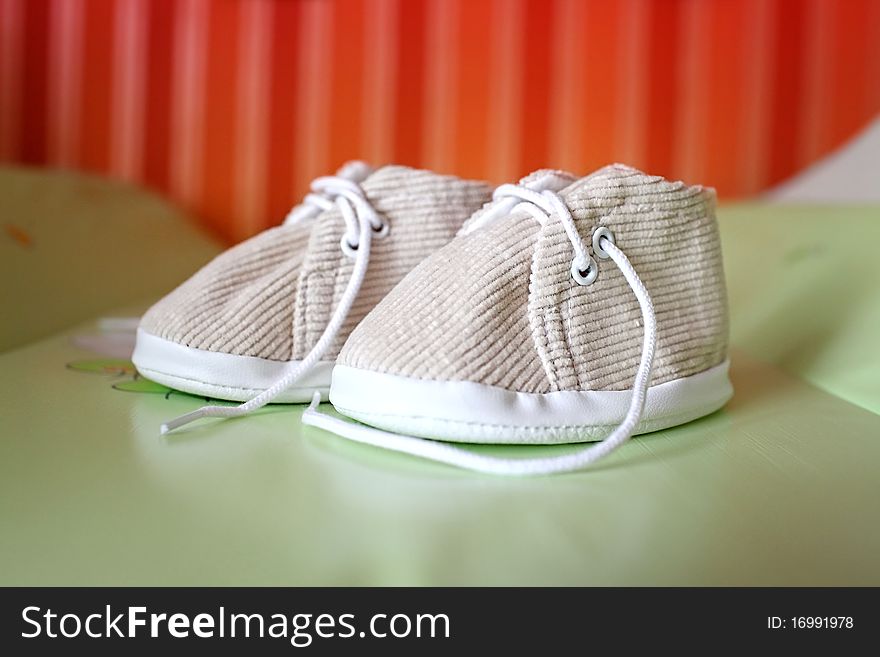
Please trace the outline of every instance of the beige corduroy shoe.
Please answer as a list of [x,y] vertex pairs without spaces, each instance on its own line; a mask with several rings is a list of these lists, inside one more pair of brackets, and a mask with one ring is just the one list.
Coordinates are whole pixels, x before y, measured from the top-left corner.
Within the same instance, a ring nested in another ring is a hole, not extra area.
[[[714,190],[666,180],[615,164],[574,182],[558,193],[505,185],[495,191],[496,200],[509,199],[516,206],[503,217],[479,212],[455,240],[426,259],[359,324],[340,353],[332,378],[330,400],[338,411],[376,429],[326,416],[311,407],[302,420],[356,440],[485,472],[508,474],[538,474],[580,469],[614,449],[633,435],[678,425],[713,412],[725,404],[733,392],[728,377],[728,320]],[[504,459],[476,454],[435,440],[478,443],[543,444],[602,440],[596,445],[562,456],[538,459]]]
[[163,425],[163,432],[204,416],[222,417],[245,414],[271,401],[297,402],[310,400],[314,389],[327,393],[334,359],[353,328],[416,264],[452,239],[466,218],[491,198],[490,185],[401,166],[386,166],[374,171],[362,163],[350,163],[336,175],[317,179],[302,205],[294,209],[282,225],[266,231],[226,251],[150,309],[141,320],[133,362],[144,376],[179,390],[226,400],[248,401],[239,407],[210,406]]

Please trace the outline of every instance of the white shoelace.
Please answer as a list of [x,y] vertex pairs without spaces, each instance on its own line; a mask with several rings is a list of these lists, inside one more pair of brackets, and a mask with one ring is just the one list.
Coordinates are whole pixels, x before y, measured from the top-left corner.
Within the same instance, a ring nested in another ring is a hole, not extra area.
[[[640,422],[649,388],[656,344],[656,322],[652,301],[644,285],[625,254],[615,245],[611,234],[606,228],[598,228],[593,235],[593,248],[598,257],[611,259],[620,270],[636,297],[640,306],[644,327],[642,354],[633,385],[633,392],[628,409],[621,423],[601,442],[565,455],[549,457],[522,459],[485,456],[446,443],[393,433],[331,417],[316,410],[321,396],[317,393],[302,418],[303,423],[330,431],[350,440],[416,456],[478,472],[501,475],[539,475],[580,470],[602,458],[622,445],[630,438]],[[516,185],[503,185],[496,190],[494,198],[508,197],[522,199],[513,210],[526,210],[542,224],[555,216],[563,225],[575,252],[571,275],[580,285],[588,285],[595,280],[598,269],[577,230],[571,212],[559,195],[551,191],[536,192]]]
[[164,423],[161,427],[161,433],[165,434],[201,418],[212,417],[225,418],[242,416],[252,412],[271,402],[317,364],[333,341],[346,318],[363,282],[369,261],[372,237],[388,235],[389,225],[372,207],[358,183],[343,176],[326,176],[314,180],[311,186],[312,192],[305,197],[302,205],[294,209],[284,221],[288,224],[305,220],[338,206],[346,226],[340,246],[347,255],[354,258],[353,270],[345,290],[323,333],[303,360],[290,362],[284,373],[273,385],[250,400],[237,406],[207,405]]

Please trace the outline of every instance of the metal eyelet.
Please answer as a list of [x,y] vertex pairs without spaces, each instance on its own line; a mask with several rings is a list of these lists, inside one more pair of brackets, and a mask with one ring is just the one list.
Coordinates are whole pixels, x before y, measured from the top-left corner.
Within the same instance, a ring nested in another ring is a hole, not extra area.
[[571,276],[580,286],[587,286],[593,283],[596,279],[598,275],[598,266],[596,262],[592,257],[588,257],[587,265],[585,269],[577,257],[572,261],[571,270]]
[[613,233],[606,226],[600,226],[595,229],[592,235],[592,246],[593,252],[597,258],[604,259],[610,259],[610,256],[606,250],[602,248],[601,243],[602,237],[612,244],[615,244],[615,239]]
[[341,249],[345,255],[351,258],[355,258],[358,250],[358,245],[353,245],[349,242],[348,237],[345,233],[340,240],[340,245]]
[[373,231],[373,238],[379,239],[384,238],[388,236],[390,232],[390,224],[384,219],[380,218],[379,221],[380,222],[378,226],[371,224],[371,227]]

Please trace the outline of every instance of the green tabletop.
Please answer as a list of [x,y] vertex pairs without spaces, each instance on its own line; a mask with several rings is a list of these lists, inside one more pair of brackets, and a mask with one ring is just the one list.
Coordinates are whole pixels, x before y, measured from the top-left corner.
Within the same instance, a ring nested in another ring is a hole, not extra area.
[[877,251],[880,240],[880,207],[799,207],[743,204],[724,208],[719,212],[730,297],[733,343],[764,361],[778,365],[823,390],[880,414],[880,258]]
[[[165,438],[158,435],[159,422],[199,406],[202,401],[138,378],[118,352],[122,332],[93,321],[0,355],[0,584],[676,584],[783,585],[880,584],[880,482],[880,351],[876,340],[880,317],[880,265],[873,252],[880,239],[880,210],[868,208],[797,208],[763,205],[723,207],[721,219],[732,310],[732,376],[736,394],[726,409],[688,425],[634,439],[592,470],[554,477],[511,479],[477,475],[352,443],[299,423],[302,406],[273,406],[250,418],[210,423]],[[482,451],[527,456],[571,449],[565,447],[483,447]],[[192,248],[192,268],[203,262],[204,251]],[[121,312],[139,313],[140,303]]]

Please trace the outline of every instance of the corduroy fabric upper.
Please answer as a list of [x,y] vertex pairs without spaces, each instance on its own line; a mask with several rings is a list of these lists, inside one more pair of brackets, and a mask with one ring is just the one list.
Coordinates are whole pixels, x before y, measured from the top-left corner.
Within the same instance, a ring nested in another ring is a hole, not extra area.
[[[342,253],[339,243],[345,228],[340,211],[335,208],[312,219],[272,228],[224,252],[150,309],[141,320],[141,330],[191,348],[284,361],[303,358],[319,338],[352,273],[353,261]],[[419,262],[452,239],[466,218],[490,199],[492,189],[489,185],[400,166],[382,167],[361,184],[370,203],[390,224],[389,236],[373,240],[367,274],[347,320],[324,359],[334,359],[354,326]]]
[[[618,268],[608,260],[597,259],[599,274],[593,285],[579,286],[570,275],[573,250],[561,223],[551,216],[543,226],[525,212],[516,213],[459,237],[418,266],[357,326],[336,361],[346,366],[422,379],[476,382],[519,392],[542,393],[560,390],[625,390],[631,387],[642,349],[642,323],[638,304]],[[560,192],[588,245],[595,226],[606,226],[614,233],[616,245],[627,255],[653,298],[659,328],[652,385],[699,373],[726,359],[728,342],[727,303],[713,190],[665,180],[616,164],[575,182]]]

